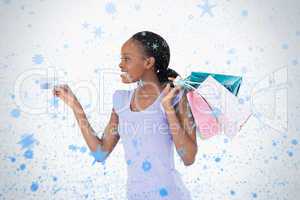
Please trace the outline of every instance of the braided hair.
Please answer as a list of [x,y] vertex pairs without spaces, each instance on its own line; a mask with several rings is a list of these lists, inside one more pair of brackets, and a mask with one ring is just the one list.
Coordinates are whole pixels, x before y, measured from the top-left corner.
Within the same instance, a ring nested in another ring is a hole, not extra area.
[[159,35],[153,32],[149,31],[142,31],[134,34],[131,38],[132,39],[136,41],[138,41],[138,43],[142,48],[143,53],[147,56],[150,56],[155,58],[155,64],[154,69],[161,85],[162,84],[170,81],[169,80],[168,77],[171,77],[176,78],[179,74],[174,70],[168,67],[170,59],[170,50],[168,45],[164,38],[163,38]]

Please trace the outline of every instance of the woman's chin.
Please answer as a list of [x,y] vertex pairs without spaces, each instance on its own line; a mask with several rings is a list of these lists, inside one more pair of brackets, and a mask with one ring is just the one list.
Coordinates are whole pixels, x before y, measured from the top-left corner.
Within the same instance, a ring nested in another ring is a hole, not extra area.
[[127,79],[121,76],[121,82],[125,84],[127,84],[131,82]]
[[133,83],[134,81],[128,79],[126,76],[120,75],[122,83],[129,84],[129,83]]

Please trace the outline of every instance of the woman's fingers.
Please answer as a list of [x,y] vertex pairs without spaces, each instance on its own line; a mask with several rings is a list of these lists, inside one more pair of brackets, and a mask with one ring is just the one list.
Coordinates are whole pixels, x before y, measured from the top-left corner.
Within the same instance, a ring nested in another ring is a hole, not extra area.
[[62,88],[66,90],[66,91],[70,89],[68,85],[67,84],[63,84],[62,87]]
[[61,85],[56,85],[55,87],[54,85],[54,90],[57,91],[62,91],[63,89]]
[[171,97],[173,97],[179,92],[180,88],[180,86],[176,86],[173,88],[172,89],[169,94],[170,94]]
[[54,88],[56,91],[60,91],[61,92],[66,91],[70,89],[68,85],[66,84],[62,84],[64,85],[60,85],[54,86]]
[[169,83],[167,87],[166,85],[165,98],[166,99],[172,99],[178,92],[180,88],[178,87],[171,88],[169,85]]
[[170,88],[170,84],[168,83],[163,90],[164,91],[162,91],[164,96],[166,96],[169,92]]
[[66,85],[58,85],[54,86],[53,91],[53,93],[54,95],[60,97],[63,93],[64,95],[66,91],[67,92],[69,87],[67,86],[69,85],[64,84]]
[[67,84],[62,84],[64,85],[55,85],[53,89],[53,95],[58,97],[62,100],[68,105],[71,107],[73,107],[77,101],[77,100],[76,96],[75,96],[70,88]]

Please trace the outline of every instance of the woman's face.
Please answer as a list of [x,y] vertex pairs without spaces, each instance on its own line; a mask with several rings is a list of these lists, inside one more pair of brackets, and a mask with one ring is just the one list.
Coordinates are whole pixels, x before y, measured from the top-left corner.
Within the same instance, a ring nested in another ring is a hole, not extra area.
[[147,58],[142,54],[141,50],[137,44],[136,42],[132,41],[132,39],[130,39],[124,43],[121,49],[121,61],[119,65],[120,68],[123,73],[121,74],[122,82],[125,83],[132,83],[138,81],[142,76],[144,72],[147,68],[146,66],[146,62]]

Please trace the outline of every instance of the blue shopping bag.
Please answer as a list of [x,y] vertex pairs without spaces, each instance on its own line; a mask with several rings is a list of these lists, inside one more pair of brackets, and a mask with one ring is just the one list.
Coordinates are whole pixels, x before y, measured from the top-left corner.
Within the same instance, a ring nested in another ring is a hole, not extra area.
[[[182,80],[182,82],[184,82],[183,86],[189,89],[193,88],[194,89],[198,88],[199,85],[209,76],[213,77],[216,80],[220,83],[232,93],[236,96],[237,96],[242,80],[242,77],[238,76],[228,75],[211,73],[201,72],[191,72],[191,74],[189,76]],[[191,86],[193,87],[188,87]]]

